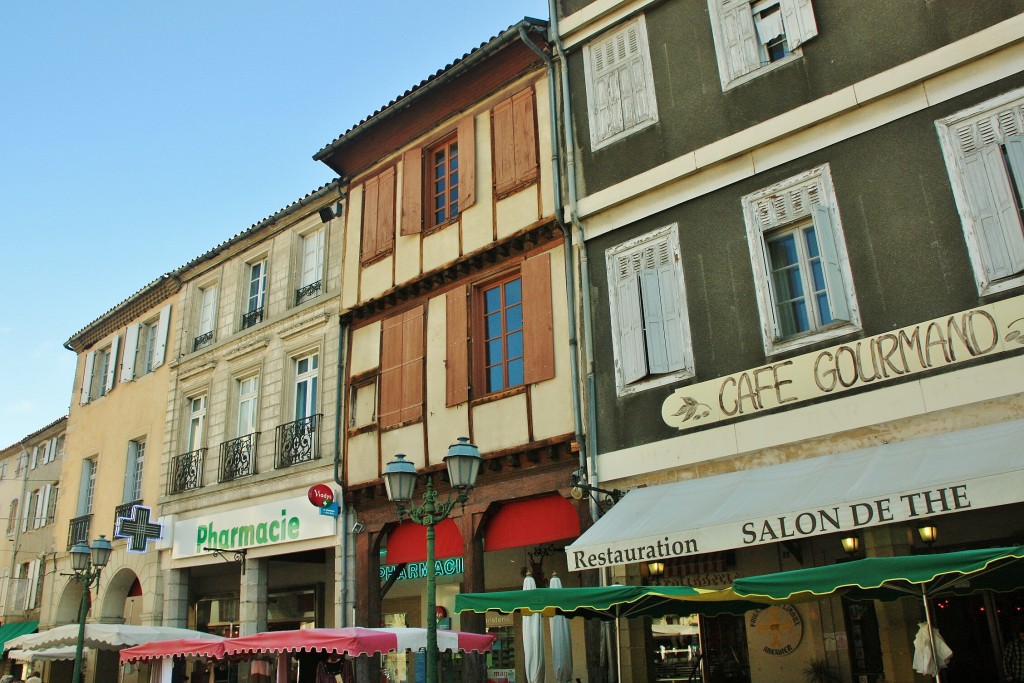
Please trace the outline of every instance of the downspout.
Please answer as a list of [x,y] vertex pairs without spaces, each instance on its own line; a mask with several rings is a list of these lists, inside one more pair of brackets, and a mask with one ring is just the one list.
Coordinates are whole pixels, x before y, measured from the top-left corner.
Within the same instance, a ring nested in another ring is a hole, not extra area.
[[571,229],[563,221],[563,209],[561,183],[561,168],[559,150],[556,79],[554,64],[549,54],[536,45],[529,37],[524,28],[520,25],[519,34],[522,41],[542,59],[546,65],[548,76],[550,128],[554,136],[552,143],[552,162],[555,209],[555,219],[563,235],[563,249],[565,264],[568,325],[574,426],[574,437],[579,449],[579,469],[586,470],[587,461],[586,456],[587,450],[584,432],[582,412],[582,401],[580,396],[579,345],[576,314],[576,296]]
[[[549,40],[554,46],[559,59],[561,95],[563,122],[561,130],[564,137],[568,209],[572,232],[572,241],[579,254],[580,301],[583,319],[582,324],[586,371],[584,404],[587,409],[586,457],[581,452],[581,462],[586,465],[590,485],[597,488],[600,484],[597,468],[595,388],[592,337],[592,317],[590,297],[589,259],[581,225],[577,213],[578,190],[576,181],[575,138],[572,113],[567,60],[558,29],[556,0],[549,0]],[[597,502],[591,495],[590,508],[592,518],[596,520],[602,514]]]
[[334,480],[340,488],[340,497],[342,505],[341,528],[339,551],[341,553],[343,570],[342,583],[339,596],[342,608],[340,628],[348,627],[348,592],[347,588],[349,580],[348,551],[348,543],[350,530],[349,509],[346,499],[344,472],[338,469],[344,467],[342,443],[343,438],[347,441],[347,429],[342,430],[342,420],[348,388],[344,379],[347,327],[341,316],[339,316],[339,329],[336,389],[334,465]]

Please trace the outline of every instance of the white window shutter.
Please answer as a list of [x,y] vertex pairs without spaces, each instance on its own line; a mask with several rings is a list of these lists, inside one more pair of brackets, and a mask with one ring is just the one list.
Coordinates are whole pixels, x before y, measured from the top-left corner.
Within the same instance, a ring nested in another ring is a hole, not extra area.
[[156,332],[156,348],[153,355],[153,359],[152,368],[154,369],[164,363],[166,354],[166,349],[169,331],[169,322],[172,305],[168,304],[161,309],[159,320]]
[[134,324],[127,327],[120,382],[126,382],[131,381],[134,377],[134,370],[137,352],[139,335],[142,324]]
[[44,524],[46,505],[48,494],[49,484],[41,489],[36,497],[36,504],[35,515],[32,526],[35,529],[40,527]]
[[51,499],[54,495],[54,486],[51,484],[47,484],[43,489],[40,519],[40,526],[44,526],[50,522],[49,515],[49,511],[51,503]]
[[609,70],[599,76],[595,75],[595,85],[594,89],[596,94],[594,140],[602,141],[612,136],[623,129],[621,97],[618,75],[615,70]]
[[37,465],[38,457],[38,453],[40,448],[37,444],[32,450],[29,463],[29,469],[35,469]]
[[56,459],[57,443],[57,437],[52,437],[49,443],[49,447],[47,453],[47,458],[46,463],[51,462]]
[[22,512],[21,527],[22,532],[26,532],[29,527],[29,521],[33,513],[34,515],[34,494],[29,492],[26,496]]
[[133,502],[134,484],[136,474],[137,460],[137,450],[138,444],[134,441],[130,441],[128,446],[127,461],[124,486],[123,490],[122,503]]
[[662,312],[666,333],[666,346],[668,366],[668,371],[680,370],[687,367],[687,351],[682,334],[685,311],[684,301],[680,298],[681,274],[674,261],[670,260],[657,269],[661,287]]
[[647,362],[643,329],[639,278],[635,275],[629,275],[619,282],[616,287],[618,326],[623,377],[625,383],[630,383],[643,378],[647,373]]
[[88,490],[90,481],[91,469],[93,464],[93,460],[83,460],[80,480],[79,497],[76,516],[79,517],[88,514]]
[[811,0],[780,0],[780,7],[786,32],[786,37],[788,45],[791,50],[817,35],[817,28]]
[[89,402],[91,381],[96,351],[91,351],[86,357],[83,372],[83,377],[80,398],[80,404],[85,404]]
[[36,581],[38,576],[38,559],[29,563],[27,576],[23,577],[26,587],[24,598],[23,609],[28,610],[33,607],[35,592]]
[[110,354],[107,371],[106,382],[105,386],[108,393],[113,389],[116,372],[118,352],[120,341],[120,335],[115,333],[110,349]]
[[643,335],[647,357],[647,369],[650,374],[662,374],[668,372],[667,330],[663,314],[663,304],[660,278],[657,270],[644,268],[640,274],[641,298],[643,313]]
[[833,223],[830,209],[823,205],[819,204],[812,207],[812,218],[825,277],[831,318],[835,321],[849,322],[851,320],[850,299],[842,273],[842,268],[839,259],[835,228]]
[[1000,147],[996,145],[988,145],[963,158],[965,189],[986,274],[989,281],[1000,279],[1017,273],[1024,269],[1024,230]]
[[757,45],[757,39],[749,3],[741,2],[728,8],[722,8],[720,12],[720,22],[722,35],[724,43],[722,49],[727,61],[729,72],[729,79],[735,79],[760,67],[760,60]]

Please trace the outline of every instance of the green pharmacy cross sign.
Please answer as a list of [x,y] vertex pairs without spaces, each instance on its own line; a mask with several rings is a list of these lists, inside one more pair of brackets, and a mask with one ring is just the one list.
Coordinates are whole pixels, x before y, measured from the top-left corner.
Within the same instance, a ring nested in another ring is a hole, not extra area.
[[162,524],[150,522],[152,512],[149,507],[138,505],[132,507],[131,515],[127,517],[117,517],[114,534],[116,538],[128,538],[128,552],[145,553],[148,542],[160,539],[162,535]]

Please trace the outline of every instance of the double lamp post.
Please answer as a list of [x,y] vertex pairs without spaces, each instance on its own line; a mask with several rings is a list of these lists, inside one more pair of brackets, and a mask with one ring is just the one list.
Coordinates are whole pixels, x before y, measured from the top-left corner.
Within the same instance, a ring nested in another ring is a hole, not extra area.
[[414,505],[412,501],[418,475],[414,464],[406,460],[405,454],[398,454],[386,467],[383,477],[388,499],[395,505],[400,519],[407,518],[415,523],[426,527],[426,570],[427,586],[426,627],[427,631],[426,654],[426,683],[438,683],[437,665],[438,661],[436,603],[435,526],[447,518],[456,504],[464,507],[470,490],[474,488],[482,459],[478,448],[465,437],[458,437],[458,443],[451,445],[444,459],[451,488],[446,500],[439,501],[431,476],[426,477],[426,486],[420,505]]
[[79,628],[76,647],[72,683],[81,683],[82,677],[82,663],[84,640],[85,623],[90,604],[90,591],[93,585],[97,584],[102,570],[108,563],[112,547],[110,541],[103,534],[88,547],[82,540],[75,544],[70,550],[73,573],[72,577],[81,584],[83,592],[80,608],[79,619]]

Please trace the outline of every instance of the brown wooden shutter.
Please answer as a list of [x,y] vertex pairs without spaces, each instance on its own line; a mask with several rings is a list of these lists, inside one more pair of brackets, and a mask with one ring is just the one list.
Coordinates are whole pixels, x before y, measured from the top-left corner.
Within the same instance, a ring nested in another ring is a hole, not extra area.
[[492,111],[492,132],[494,153],[494,183],[496,193],[501,194],[511,189],[516,183],[515,154],[513,116],[513,105],[512,100],[505,100],[494,107]]
[[394,165],[379,174],[380,186],[378,191],[377,240],[377,255],[388,253],[393,249],[395,234],[395,199],[396,171]]
[[361,261],[365,263],[377,254],[376,234],[378,203],[379,177],[375,176],[364,183],[363,210],[361,236]]
[[448,292],[446,299],[447,318],[446,329],[446,405],[450,407],[466,402],[469,396],[468,311],[468,288],[464,285]]
[[422,149],[417,147],[407,151],[403,157],[403,181],[402,204],[401,235],[407,235],[418,234],[422,227],[422,202],[423,198],[422,157]]
[[553,378],[555,373],[550,253],[546,252],[525,260],[521,267],[523,294],[525,383],[530,384]]
[[515,175],[517,184],[524,184],[534,181],[537,177],[538,165],[535,114],[533,90],[528,89],[514,95],[512,99],[514,134]]
[[401,420],[402,397],[402,342],[403,326],[402,316],[398,315],[384,320],[382,324],[382,346],[381,353],[379,425],[382,429],[398,424]]
[[459,123],[457,134],[458,138],[459,182],[459,209],[460,213],[474,204],[476,199],[475,156],[475,118],[471,115]]
[[419,306],[403,314],[402,319],[403,332],[402,337],[403,353],[401,422],[409,422],[421,419],[424,413],[424,306]]

